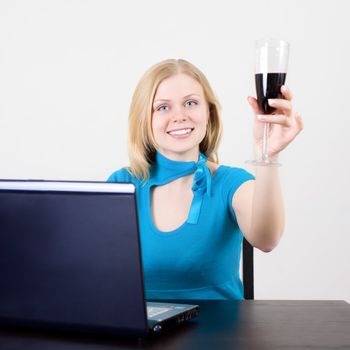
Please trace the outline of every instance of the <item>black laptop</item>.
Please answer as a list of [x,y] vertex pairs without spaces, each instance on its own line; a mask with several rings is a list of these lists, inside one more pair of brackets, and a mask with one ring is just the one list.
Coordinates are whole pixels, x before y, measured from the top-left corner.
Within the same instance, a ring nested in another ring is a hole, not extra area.
[[146,302],[144,288],[135,187],[130,183],[1,180],[0,185],[0,323],[5,324],[36,327],[61,330],[71,330],[140,336],[144,336],[152,332],[161,332],[198,315],[199,309],[198,305]]

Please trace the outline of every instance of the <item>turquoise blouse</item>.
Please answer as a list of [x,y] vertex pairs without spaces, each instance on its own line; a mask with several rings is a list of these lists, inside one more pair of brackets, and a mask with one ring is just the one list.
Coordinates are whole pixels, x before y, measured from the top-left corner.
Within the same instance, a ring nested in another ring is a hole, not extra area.
[[154,225],[151,213],[151,199],[150,192],[152,181],[143,184],[130,174],[125,167],[115,172],[108,178],[108,182],[131,182],[136,186],[136,190],[145,285],[146,299],[243,299],[243,287],[239,274],[240,255],[243,236],[238,226],[235,214],[232,208],[232,197],[241,184],[249,180],[255,180],[254,176],[243,169],[221,165],[211,177],[211,196],[203,196],[201,205],[200,214],[196,223],[192,223],[188,220],[176,229],[168,232],[162,232]]

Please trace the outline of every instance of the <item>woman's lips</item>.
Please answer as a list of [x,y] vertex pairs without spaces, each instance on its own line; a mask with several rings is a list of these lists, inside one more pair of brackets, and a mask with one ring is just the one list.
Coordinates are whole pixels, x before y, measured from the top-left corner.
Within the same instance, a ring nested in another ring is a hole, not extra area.
[[179,139],[186,138],[191,134],[194,129],[195,128],[184,128],[180,129],[167,132],[169,135],[173,137]]

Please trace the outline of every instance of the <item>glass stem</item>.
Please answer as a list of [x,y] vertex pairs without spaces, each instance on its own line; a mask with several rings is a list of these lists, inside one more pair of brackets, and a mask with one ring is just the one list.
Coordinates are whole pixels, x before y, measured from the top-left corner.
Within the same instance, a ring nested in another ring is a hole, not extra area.
[[264,127],[263,142],[262,153],[262,157],[263,161],[267,161],[269,159],[268,152],[268,141],[269,127],[269,123],[264,123]]

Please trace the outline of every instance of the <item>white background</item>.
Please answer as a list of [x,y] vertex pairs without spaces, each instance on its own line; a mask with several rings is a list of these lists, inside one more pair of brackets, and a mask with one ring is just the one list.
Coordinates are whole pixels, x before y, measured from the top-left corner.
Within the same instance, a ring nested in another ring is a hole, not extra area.
[[227,165],[245,167],[244,160],[251,158],[252,113],[246,100],[247,95],[254,94],[253,73],[253,44],[255,39],[263,37],[281,37],[291,42],[291,53],[287,84],[293,89],[295,110],[302,112],[306,128],[282,155],[281,179],[284,188],[287,223],[284,236],[278,247],[270,253],[255,252],[255,291],[257,299],[344,299],[350,302],[349,218],[350,214],[349,168],[349,78],[350,46],[349,1],[331,0],[288,1],[278,0],[212,1],[176,0],[121,1],[33,0],[9,1],[0,0],[0,178],[25,178],[88,180],[105,180],[111,172],[128,164],[126,146],[128,109],[133,91],[140,77],[150,65],[167,58],[184,58],[195,64],[206,74],[223,107],[224,134],[220,150],[220,162]]

